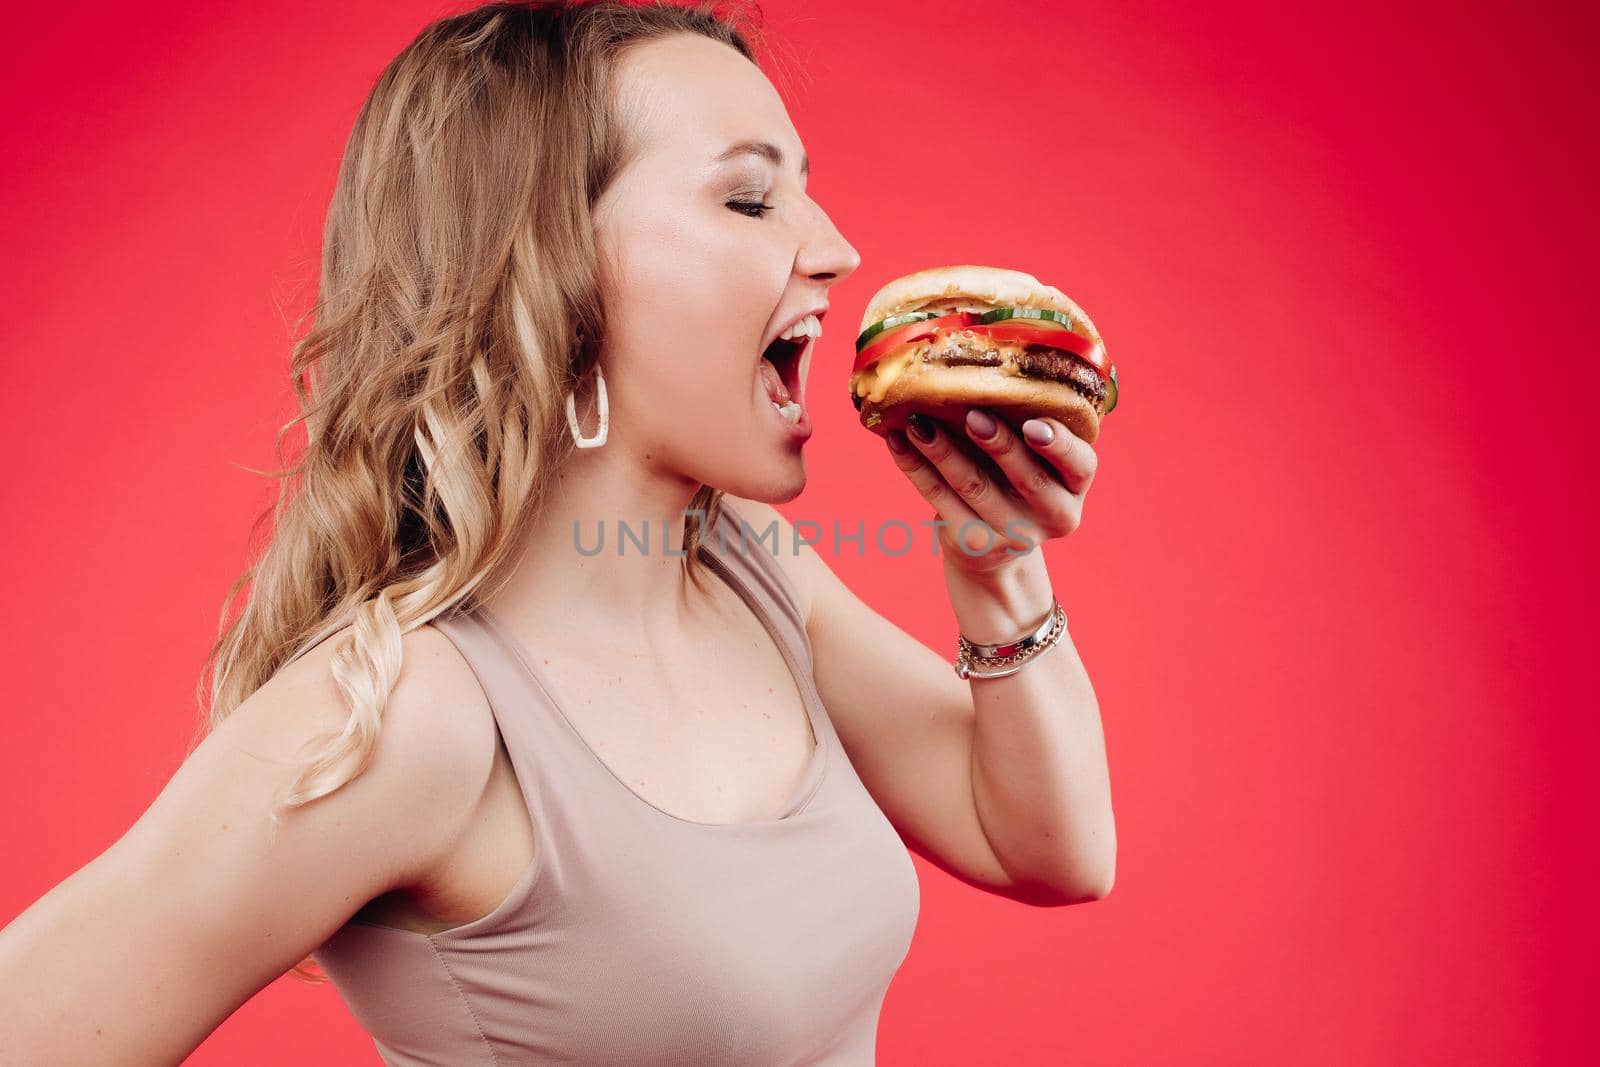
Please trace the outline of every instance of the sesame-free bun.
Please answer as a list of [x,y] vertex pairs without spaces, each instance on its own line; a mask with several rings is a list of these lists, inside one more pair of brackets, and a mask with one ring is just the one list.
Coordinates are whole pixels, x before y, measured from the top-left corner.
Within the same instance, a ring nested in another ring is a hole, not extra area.
[[985,311],[1002,306],[1048,308],[1066,313],[1072,318],[1074,330],[1104,348],[1099,333],[1085,312],[1059,289],[1042,283],[1030,274],[1017,270],[968,264],[923,269],[890,281],[869,300],[857,334],[890,315],[928,309],[945,311],[974,310]]

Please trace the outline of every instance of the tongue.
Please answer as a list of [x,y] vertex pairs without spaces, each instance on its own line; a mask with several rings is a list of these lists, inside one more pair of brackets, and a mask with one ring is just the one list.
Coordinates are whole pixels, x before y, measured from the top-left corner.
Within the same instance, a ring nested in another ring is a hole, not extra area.
[[768,397],[781,406],[788,403],[791,399],[788,391],[782,381],[777,369],[769,359],[761,358],[759,372]]

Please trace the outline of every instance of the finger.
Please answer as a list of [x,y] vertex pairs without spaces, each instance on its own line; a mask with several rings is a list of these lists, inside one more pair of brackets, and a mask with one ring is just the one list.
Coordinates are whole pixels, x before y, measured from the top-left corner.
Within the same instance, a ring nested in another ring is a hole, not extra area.
[[1016,527],[1024,524],[1028,517],[1014,498],[1003,491],[1004,481],[994,477],[980,464],[978,457],[968,454],[964,442],[951,436],[939,421],[919,414],[913,417],[913,426],[922,425],[932,437],[924,442],[914,431],[906,435],[936,471],[940,485],[932,491],[953,493],[972,515],[989,525],[992,535],[976,529],[958,532],[958,542],[979,550],[984,544],[991,548],[1002,542],[1016,548],[1022,548]]
[[1034,452],[1048,462],[1059,474],[1065,487],[1080,498],[1085,494],[1093,480],[1097,465],[1097,454],[1091,445],[1073,433],[1059,420],[1049,417],[1029,418],[1021,427],[1023,439]]
[[934,509],[937,516],[946,522],[952,531],[958,531],[965,522],[981,521],[944,481],[937,469],[912,444],[907,433],[898,429],[890,430],[886,436],[889,443],[892,459],[916,490]]
[[[1036,515],[1053,535],[1060,535],[1070,526],[1075,505],[1072,493],[1048,457],[1037,452],[1003,419],[990,412],[975,408],[968,412],[965,428],[969,437],[991,459],[1020,497],[1024,505]],[[980,434],[981,429],[990,430],[990,437]]]

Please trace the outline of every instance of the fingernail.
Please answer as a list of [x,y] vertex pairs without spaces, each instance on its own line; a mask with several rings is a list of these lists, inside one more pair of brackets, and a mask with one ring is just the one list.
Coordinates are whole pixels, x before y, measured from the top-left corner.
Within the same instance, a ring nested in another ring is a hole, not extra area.
[[897,429],[888,431],[886,437],[889,447],[898,454],[904,454],[909,451],[910,446],[902,432]]
[[920,413],[914,413],[908,417],[909,431],[924,443],[931,443],[934,439],[934,430],[926,416]]
[[1031,419],[1023,424],[1023,432],[1026,438],[1031,442],[1038,445],[1047,445],[1054,439],[1054,432],[1047,422],[1035,419]]
[[967,415],[967,424],[974,434],[981,439],[990,439],[995,435],[997,427],[994,419],[980,409],[970,409]]

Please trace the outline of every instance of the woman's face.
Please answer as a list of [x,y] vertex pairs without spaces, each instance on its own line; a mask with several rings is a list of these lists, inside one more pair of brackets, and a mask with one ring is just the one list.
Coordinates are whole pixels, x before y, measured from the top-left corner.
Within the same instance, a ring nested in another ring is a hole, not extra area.
[[[728,46],[696,34],[677,34],[629,49],[615,73],[620,105],[635,121],[641,149],[597,204],[596,220],[608,321],[601,352],[612,422],[609,438],[649,468],[768,502],[792,498],[804,487],[803,440],[774,409],[760,370],[763,343],[800,313],[828,303],[827,289],[857,269],[860,257],[806,192],[802,144],[775,89],[755,65]],[[782,152],[781,166],[754,152],[738,152],[718,159],[740,142],[768,142]],[[809,351],[799,367],[799,400],[807,411],[818,399],[806,393]],[[584,432],[594,433],[593,406],[588,404]],[[823,320],[829,333],[849,327]]]

